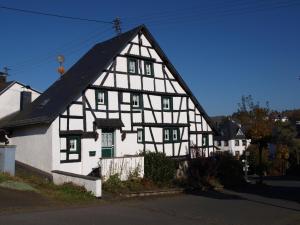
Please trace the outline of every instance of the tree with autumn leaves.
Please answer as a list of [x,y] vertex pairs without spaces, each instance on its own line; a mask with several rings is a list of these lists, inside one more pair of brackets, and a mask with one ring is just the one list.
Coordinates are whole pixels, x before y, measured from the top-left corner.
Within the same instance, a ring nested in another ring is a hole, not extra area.
[[233,117],[238,120],[241,124],[245,131],[246,136],[251,139],[251,144],[257,146],[259,151],[259,168],[258,170],[260,178],[260,182],[262,182],[263,176],[263,167],[262,158],[264,149],[268,148],[268,144],[272,141],[272,137],[274,125],[274,122],[271,117],[271,111],[268,106],[268,102],[264,108],[258,103],[254,103],[253,99],[251,95],[247,96],[242,96],[241,103],[239,103],[237,112],[233,114]]
[[[265,106],[261,106],[259,103],[255,103],[251,95],[247,96],[242,96],[241,103],[238,104],[238,111],[231,116],[236,120],[239,121],[244,129],[246,136],[251,139],[251,146],[249,147],[250,157],[253,160],[257,170],[260,176],[260,182],[262,182],[263,172],[268,170],[268,172],[275,174],[276,172],[284,175],[288,166],[294,166],[299,167],[300,159],[300,146],[299,139],[296,139],[297,133],[295,128],[292,124],[293,120],[285,122],[275,120],[277,114],[279,113],[271,111],[267,102]],[[269,156],[269,149],[271,145],[275,146],[276,152],[271,160]]]

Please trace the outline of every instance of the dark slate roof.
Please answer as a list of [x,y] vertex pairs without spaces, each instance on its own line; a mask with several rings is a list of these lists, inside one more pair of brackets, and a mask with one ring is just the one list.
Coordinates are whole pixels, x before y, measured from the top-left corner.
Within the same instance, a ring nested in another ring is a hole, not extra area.
[[124,126],[123,122],[119,119],[105,119],[99,118],[95,120],[95,125],[96,123],[97,128],[105,129],[114,128],[119,128],[124,127]]
[[96,80],[103,70],[106,69],[113,60],[133,38],[136,35],[141,31],[145,35],[156,50],[161,58],[165,61],[166,65],[192,99],[194,103],[199,109],[212,128],[214,132],[217,132],[212,122],[196,98],[188,87],[155,40],[146,27],[142,25],[111,39],[101,43],[97,44],[90,50],[75,64],[59,79],[51,86],[25,110],[19,113],[9,122],[1,126],[3,127],[10,128],[27,125],[41,123],[51,123],[59,114],[63,112],[68,105],[74,100],[81,96],[82,92],[92,83]]
[[[226,140],[241,139],[245,139],[244,131],[242,129],[239,124],[234,121],[230,119],[228,119],[218,124],[219,137],[218,135],[217,137],[216,135],[215,140]],[[238,131],[241,130],[243,133],[243,135],[238,135]]]
[[97,79],[100,74],[110,63],[113,59],[134,36],[142,28],[137,26],[137,28],[104,42],[97,44],[93,47],[59,79],[53,84],[41,95],[25,110],[16,115],[9,123],[3,126],[8,128],[32,124],[43,123],[51,123],[59,114],[63,112],[68,105],[75,99],[81,95],[82,91]]

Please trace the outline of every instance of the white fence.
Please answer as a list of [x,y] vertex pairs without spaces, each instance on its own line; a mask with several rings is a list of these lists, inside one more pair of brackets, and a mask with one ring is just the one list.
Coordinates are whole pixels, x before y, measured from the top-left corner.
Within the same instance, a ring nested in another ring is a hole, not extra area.
[[104,181],[108,179],[111,175],[118,174],[121,180],[127,180],[130,175],[136,175],[139,177],[143,177],[144,175],[144,157],[142,156],[125,156],[123,157],[105,158],[100,159],[101,171],[102,178]]

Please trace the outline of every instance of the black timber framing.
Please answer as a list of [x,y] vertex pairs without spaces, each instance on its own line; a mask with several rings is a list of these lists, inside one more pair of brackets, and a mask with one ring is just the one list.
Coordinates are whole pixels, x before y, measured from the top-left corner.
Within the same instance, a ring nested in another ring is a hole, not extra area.
[[166,96],[183,97],[187,97],[187,94],[175,93],[157,92],[145,90],[133,90],[125,88],[113,87],[104,86],[94,85],[90,85],[89,88],[94,89],[98,89],[114,91],[119,91],[128,92],[133,93],[131,92],[137,93],[148,94],[162,96]]

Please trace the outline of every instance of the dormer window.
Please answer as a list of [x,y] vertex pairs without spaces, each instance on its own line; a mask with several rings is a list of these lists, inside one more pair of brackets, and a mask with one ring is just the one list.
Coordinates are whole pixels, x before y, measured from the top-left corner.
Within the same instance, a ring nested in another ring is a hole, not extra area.
[[128,58],[128,73],[137,74],[137,60],[132,58]]
[[149,76],[153,76],[154,74],[153,63],[148,61],[145,61],[144,63],[145,67],[144,65],[145,75]]

